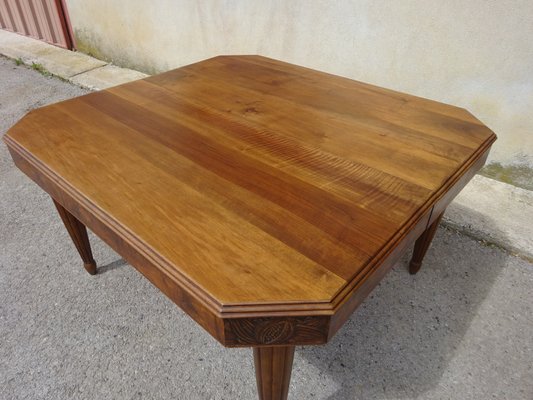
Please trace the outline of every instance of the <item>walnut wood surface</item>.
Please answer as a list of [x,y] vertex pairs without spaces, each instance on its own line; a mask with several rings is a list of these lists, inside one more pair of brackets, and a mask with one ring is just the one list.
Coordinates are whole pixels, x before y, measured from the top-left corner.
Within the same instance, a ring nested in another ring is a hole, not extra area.
[[441,213],[437,218],[424,232],[417,240],[415,243],[413,254],[409,266],[409,272],[412,274],[416,274],[420,270],[422,263],[424,257],[434,237],[437,230],[439,224],[444,214],[445,213]]
[[294,346],[281,346],[277,347],[256,347],[253,349],[254,353],[254,359],[258,392],[260,400],[286,400],[288,396],[289,387],[295,348]]
[[443,210],[485,161],[495,135],[466,110],[258,56],[227,56],[214,58],[139,81],[34,110],[13,127],[4,138],[18,167],[45,189],[66,210],[103,239],[216,338],[227,346],[318,344],[327,342],[400,256],[431,225],[435,209]]
[[83,224],[58,203],[54,200],[54,204],[76,248],[84,263],[84,267],[90,275],[95,275],[97,272],[96,263],[94,261],[90,245],[86,228]]

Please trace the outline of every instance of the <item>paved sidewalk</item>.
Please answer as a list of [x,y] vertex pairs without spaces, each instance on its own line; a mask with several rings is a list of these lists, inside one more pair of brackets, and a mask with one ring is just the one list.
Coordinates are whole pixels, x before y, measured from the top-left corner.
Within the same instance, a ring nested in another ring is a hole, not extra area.
[[[528,260],[533,260],[533,223],[527,221],[533,221],[533,192],[477,175],[446,211],[444,220],[445,224],[468,235],[503,248]],[[52,74],[82,87],[95,90],[102,89],[145,77],[146,74],[112,65],[84,54],[61,49],[33,39],[5,31],[0,30],[0,53],[15,60],[19,60],[28,65],[39,65]]]
[[146,77],[146,74],[129,69],[121,68],[81,53],[67,50],[27,37],[6,31],[0,29],[0,54],[41,70],[66,80],[82,87],[94,90],[98,90]]
[[444,218],[444,224],[475,238],[503,248],[530,261],[533,261],[533,192],[482,176],[477,174],[462,192],[461,192],[447,209]]

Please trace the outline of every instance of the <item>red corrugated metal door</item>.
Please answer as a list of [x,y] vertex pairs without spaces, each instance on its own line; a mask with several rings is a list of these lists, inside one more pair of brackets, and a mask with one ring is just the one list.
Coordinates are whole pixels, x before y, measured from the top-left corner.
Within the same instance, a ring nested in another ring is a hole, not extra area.
[[47,42],[68,49],[72,49],[74,44],[67,13],[65,5],[63,0],[0,0],[0,28],[14,32]]

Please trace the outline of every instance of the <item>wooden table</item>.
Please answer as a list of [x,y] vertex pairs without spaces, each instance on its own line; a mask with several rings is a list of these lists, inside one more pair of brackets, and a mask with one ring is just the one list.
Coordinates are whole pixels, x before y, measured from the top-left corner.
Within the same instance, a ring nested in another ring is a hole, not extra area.
[[17,166],[50,194],[89,274],[97,273],[85,227],[89,227],[223,345],[253,347],[259,399],[287,399],[295,345],[323,345],[332,337],[403,253],[414,243],[410,272],[416,274],[447,205],[483,165],[496,135],[466,110],[258,56],[227,56],[210,59],[152,77],[31,111],[3,137]]

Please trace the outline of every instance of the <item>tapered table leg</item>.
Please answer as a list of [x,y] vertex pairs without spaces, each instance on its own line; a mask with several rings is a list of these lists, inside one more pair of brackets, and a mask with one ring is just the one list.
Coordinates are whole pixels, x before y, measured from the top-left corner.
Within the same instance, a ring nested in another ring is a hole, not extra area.
[[95,275],[97,271],[95,262],[93,258],[89,240],[88,237],[86,227],[76,218],[62,206],[54,200],[53,200],[56,207],[63,222],[83,261],[85,268],[90,275]]
[[423,259],[428,249],[437,230],[439,224],[444,214],[443,211],[438,217],[422,234],[417,240],[415,244],[414,250],[409,266],[409,272],[412,274],[416,274],[421,267]]
[[256,375],[258,391],[260,400],[285,400],[287,399],[292,368],[295,346],[283,346],[281,347],[258,347],[254,348],[254,358]]

